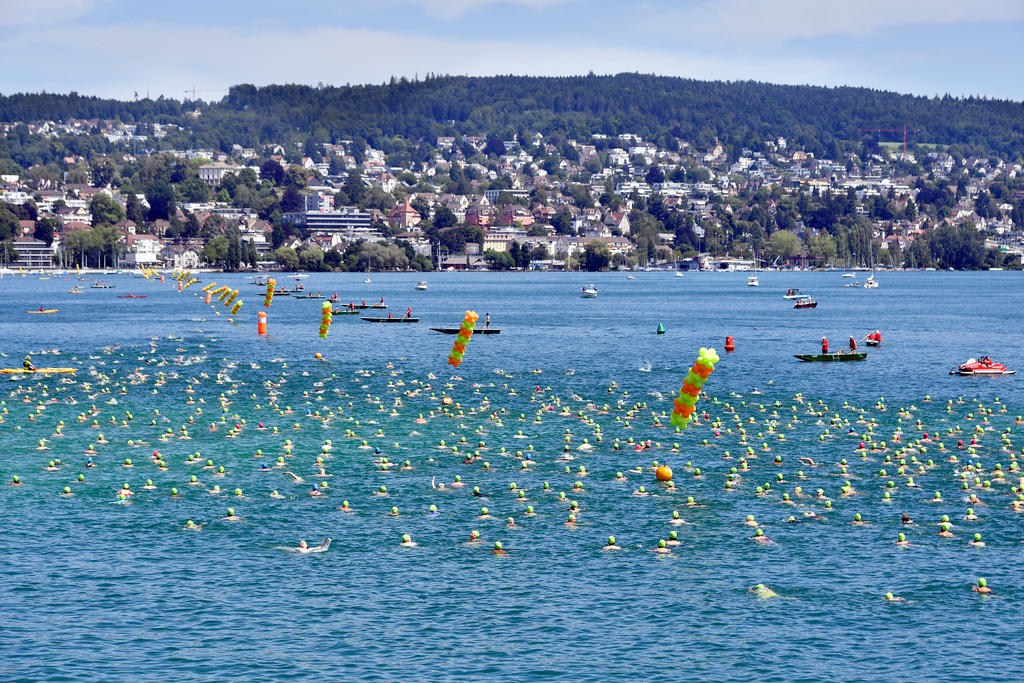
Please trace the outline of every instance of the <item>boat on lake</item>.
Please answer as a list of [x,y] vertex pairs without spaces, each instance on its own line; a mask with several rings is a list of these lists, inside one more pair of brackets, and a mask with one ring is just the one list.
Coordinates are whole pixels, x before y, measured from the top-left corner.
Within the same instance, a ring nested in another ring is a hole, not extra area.
[[972,376],[987,376],[1010,375],[1015,374],[1015,370],[1007,369],[1005,365],[994,361],[989,356],[980,356],[978,359],[971,358],[950,372],[951,375]]
[[818,302],[810,297],[808,296],[803,298],[797,299],[794,302],[794,308],[799,309],[807,309],[816,308]]
[[788,300],[792,300],[806,298],[810,298],[810,295],[801,292],[801,290],[795,288],[787,289],[786,293],[783,298]]
[[[450,334],[452,335],[460,333],[461,327],[450,327],[446,328],[442,327],[433,327],[429,330],[445,334]],[[498,328],[475,328],[473,332],[474,335],[487,335],[500,334],[501,330]]]
[[376,323],[419,323],[419,318],[409,317],[402,317],[398,318],[390,317],[360,317],[360,320]]
[[426,282],[424,281],[420,281],[415,285],[415,289],[419,291],[426,291],[428,287]]
[[861,361],[866,359],[868,353],[858,352],[841,351],[836,353],[816,354],[795,354],[794,357],[802,361],[811,362],[833,362],[856,361]]
[[592,282],[580,288],[579,296],[582,298],[596,298],[598,293],[596,287]]

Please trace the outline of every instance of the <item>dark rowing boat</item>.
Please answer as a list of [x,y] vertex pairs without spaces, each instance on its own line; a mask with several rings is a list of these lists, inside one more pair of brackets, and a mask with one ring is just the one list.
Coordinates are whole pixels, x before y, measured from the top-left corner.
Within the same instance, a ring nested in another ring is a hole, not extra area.
[[[474,335],[483,335],[500,334],[501,330],[498,328],[476,328],[474,331]],[[436,327],[434,328],[430,328],[430,330],[439,332],[445,334],[452,334],[450,335],[458,334],[461,328],[459,327],[444,328]]]
[[357,310],[339,309],[334,309],[333,312],[334,315],[357,315],[361,312]]
[[840,353],[818,354],[796,354],[794,357],[802,361],[835,362],[838,361],[860,361],[866,359],[868,353],[848,352],[842,352]]
[[399,318],[375,317],[360,317],[360,320],[377,323],[419,323],[419,318],[413,318],[409,317]]
[[373,304],[356,304],[352,307],[359,310],[368,309],[386,309],[389,307],[385,304],[375,303]]

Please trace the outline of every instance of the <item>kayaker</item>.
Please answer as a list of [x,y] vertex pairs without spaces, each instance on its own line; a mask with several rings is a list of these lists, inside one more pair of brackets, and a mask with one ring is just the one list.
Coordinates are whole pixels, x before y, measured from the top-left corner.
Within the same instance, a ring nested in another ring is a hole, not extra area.
[[857,348],[857,343],[853,336],[850,336],[849,341],[849,348],[850,352],[856,352]]
[[36,367],[31,363],[31,358],[28,354],[24,359],[23,368],[24,370],[30,372],[36,372]]
[[822,354],[827,354],[828,352],[828,342],[827,338],[823,337],[822,336],[821,345],[821,350]]

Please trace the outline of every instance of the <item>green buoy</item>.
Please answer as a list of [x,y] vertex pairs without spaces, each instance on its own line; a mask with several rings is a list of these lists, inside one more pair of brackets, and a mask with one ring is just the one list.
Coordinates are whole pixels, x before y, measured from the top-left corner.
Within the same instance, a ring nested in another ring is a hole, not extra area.
[[663,325],[664,324],[659,323],[657,330],[657,334],[661,335],[665,334],[665,329]]

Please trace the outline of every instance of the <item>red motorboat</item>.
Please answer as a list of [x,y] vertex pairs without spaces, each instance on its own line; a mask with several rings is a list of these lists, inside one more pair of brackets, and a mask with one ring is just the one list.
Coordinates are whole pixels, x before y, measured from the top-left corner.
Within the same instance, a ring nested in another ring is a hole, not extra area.
[[960,365],[955,369],[950,371],[951,375],[973,376],[990,375],[1012,375],[1017,371],[1007,369],[1005,365],[994,361],[990,357],[982,356],[977,359],[972,358]]
[[798,309],[811,308],[816,308],[818,302],[809,297],[805,297],[796,300],[794,304],[794,308]]
[[119,295],[118,298],[127,298],[132,299],[141,298],[145,298],[148,296],[146,295],[138,295],[131,294],[127,295]]

